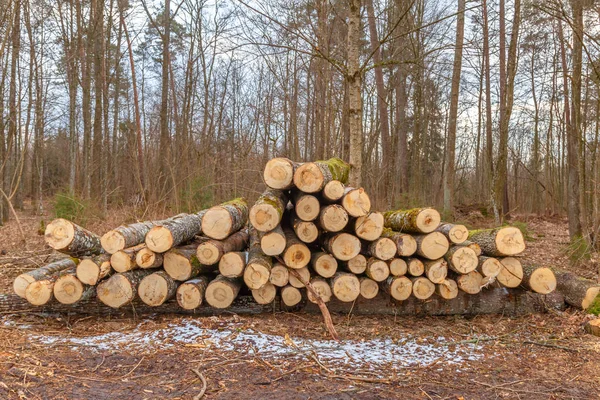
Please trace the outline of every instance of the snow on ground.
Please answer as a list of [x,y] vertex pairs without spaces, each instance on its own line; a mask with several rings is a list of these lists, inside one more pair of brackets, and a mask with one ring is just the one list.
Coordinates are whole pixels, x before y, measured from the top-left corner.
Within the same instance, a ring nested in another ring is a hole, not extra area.
[[354,367],[380,367],[387,365],[397,368],[425,366],[434,363],[459,364],[467,360],[476,360],[483,357],[482,346],[469,343],[459,344],[449,342],[443,337],[405,337],[399,338],[383,337],[364,340],[344,340],[338,341],[300,338],[267,334],[251,329],[246,329],[240,324],[230,324],[221,329],[205,328],[200,320],[184,319],[176,323],[170,324],[163,328],[152,330],[140,329],[143,322],[136,328],[127,332],[114,332],[98,335],[76,337],[34,334],[29,334],[30,341],[51,345],[71,345],[75,348],[86,347],[93,351],[134,351],[138,353],[151,352],[180,345],[184,345],[247,354],[255,354],[265,359],[299,359],[314,356],[331,365],[350,365]]

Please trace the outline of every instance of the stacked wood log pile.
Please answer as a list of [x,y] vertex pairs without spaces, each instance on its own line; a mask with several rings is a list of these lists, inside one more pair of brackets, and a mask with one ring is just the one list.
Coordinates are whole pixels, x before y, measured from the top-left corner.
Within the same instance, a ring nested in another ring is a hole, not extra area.
[[508,226],[471,232],[463,225],[442,222],[439,213],[433,208],[402,209],[383,212],[373,211],[370,197],[364,189],[347,186],[350,165],[339,159],[302,163],[275,157],[266,164],[263,176],[267,187],[253,205],[240,197],[196,213],[180,214],[160,221],[145,221],[117,227],[99,236],[67,220],[56,219],[46,227],[45,238],[48,246],[70,256],[19,276],[14,281],[14,292],[34,305],[87,307],[95,301],[114,309],[137,304],[174,310],[225,309],[250,296],[255,304],[294,311],[313,304],[328,304],[336,311],[342,304],[369,303],[402,314],[403,308],[433,314],[461,314],[529,310],[528,302],[541,302],[558,288],[567,303],[584,310],[599,303],[600,285],[573,275],[529,263],[520,256],[526,248],[520,229]]

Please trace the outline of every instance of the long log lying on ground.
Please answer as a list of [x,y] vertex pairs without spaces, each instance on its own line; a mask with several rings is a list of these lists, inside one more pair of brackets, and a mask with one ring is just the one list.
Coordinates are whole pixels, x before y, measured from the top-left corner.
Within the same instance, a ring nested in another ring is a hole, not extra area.
[[[126,225],[122,225],[105,233],[101,238],[101,244],[105,251],[111,254],[123,249],[133,247],[141,243],[144,243],[147,233],[154,227],[168,221],[166,220],[162,220],[160,221],[144,221]],[[186,214],[181,214],[168,219],[176,219]]]
[[226,253],[234,251],[243,251],[247,246],[249,237],[247,229],[243,229],[220,241],[212,239],[206,240],[199,244],[196,251],[198,261],[203,264],[210,265],[218,263],[222,256]]
[[327,183],[333,180],[339,181],[343,183],[347,182],[350,170],[350,165],[338,158],[332,158],[328,160],[305,163],[301,166],[297,168],[294,174],[293,181],[296,187],[300,190],[306,193],[316,193],[322,190]]
[[202,211],[195,214],[181,214],[171,219],[165,220],[151,228],[146,235],[145,240],[146,246],[151,250],[158,253],[163,253],[174,247],[191,240],[202,232],[202,218],[206,211]]
[[284,191],[269,189],[262,194],[251,208],[249,214],[249,220],[256,229],[261,232],[267,232],[272,230],[280,224],[282,218],[288,202],[287,196]]
[[248,206],[247,201],[243,198],[237,198],[232,200],[210,208],[204,214],[202,218],[202,234],[213,239],[221,240],[224,239],[233,233],[241,229],[248,222]]
[[52,221],[46,228],[44,237],[47,244],[54,249],[60,252],[76,257],[96,255],[104,252],[101,244],[100,237],[74,223],[62,218],[59,218]]
[[[359,298],[354,302],[345,303],[332,298],[327,308],[333,313],[361,315],[374,315],[425,316],[497,314],[508,315],[520,315],[545,312],[547,310],[565,310],[565,298],[558,290],[546,296],[520,289],[490,288],[475,296],[460,291],[455,299],[447,300],[435,296],[425,301],[411,297],[400,303],[392,302],[389,296],[381,293],[371,300]],[[134,301],[132,305],[115,310],[98,302],[96,298],[87,299],[72,305],[55,304],[38,307],[33,306],[14,294],[0,295],[0,314],[28,312],[46,312],[52,314],[110,315],[176,314],[206,316],[235,313],[242,315],[278,312],[285,308],[277,300],[269,306],[258,305],[251,296],[237,297],[229,309],[224,310],[204,305],[192,310],[183,309],[173,299],[159,307],[150,307],[139,301]],[[305,312],[317,314],[322,313],[317,305],[307,305],[303,308]]]
[[110,263],[110,254],[101,254],[90,258],[82,259],[77,266],[77,278],[83,283],[89,285],[96,285],[99,281],[112,273],[112,267]]
[[293,181],[294,173],[301,164],[290,160],[286,158],[272,158],[266,164],[263,173],[263,178],[266,185],[271,188],[274,189],[284,190],[289,189],[293,186]]
[[518,228],[512,227],[501,227],[501,228],[477,230],[469,232],[468,240],[476,243],[481,247],[483,254],[489,256],[500,257],[516,255],[524,251],[525,249],[525,241],[521,232]]
[[441,219],[439,212],[432,208],[414,208],[416,209],[388,211],[389,212],[384,213],[385,221],[385,227],[404,233],[429,233],[437,229],[440,223]]
[[573,273],[555,270],[555,274],[557,281],[557,291],[564,295],[566,302],[570,305],[584,310],[588,310],[593,308],[600,311],[600,284],[591,280],[580,277]]
[[37,269],[18,275],[14,282],[13,287],[14,291],[20,298],[26,298],[25,291],[29,284],[36,281],[44,279],[60,271],[70,268],[76,267],[78,259],[66,258],[51,263]]

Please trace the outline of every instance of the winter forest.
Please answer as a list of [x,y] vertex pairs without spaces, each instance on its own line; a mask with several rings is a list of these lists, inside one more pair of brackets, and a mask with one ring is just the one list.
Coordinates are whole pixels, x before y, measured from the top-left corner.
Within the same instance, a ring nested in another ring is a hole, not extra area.
[[133,207],[141,215],[149,209],[164,209],[172,213],[195,211],[239,195],[254,200],[262,190],[261,171],[268,158],[282,156],[299,161],[340,157],[352,164],[351,184],[365,186],[380,209],[419,206],[438,206],[449,220],[459,207],[476,207],[501,222],[515,213],[568,216],[570,237],[595,246],[600,226],[600,142],[600,5],[590,0],[389,0],[163,0],[0,0],[0,221],[7,221],[28,201],[38,210],[58,194],[93,203],[103,214],[119,207]]

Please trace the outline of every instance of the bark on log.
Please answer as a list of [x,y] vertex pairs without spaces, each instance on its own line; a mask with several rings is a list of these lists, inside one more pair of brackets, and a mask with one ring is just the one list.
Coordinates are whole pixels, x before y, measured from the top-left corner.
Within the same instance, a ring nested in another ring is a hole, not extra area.
[[415,235],[414,238],[417,244],[416,254],[422,257],[432,260],[441,258],[449,251],[449,243],[446,237],[442,234],[438,232],[433,232],[425,235]]
[[177,302],[180,307],[186,310],[193,310],[199,307],[203,302],[205,295],[206,289],[210,281],[209,276],[201,276],[181,283],[177,289],[176,296]]
[[477,269],[479,262],[479,260],[475,252],[470,248],[462,246],[451,246],[444,256],[444,258],[447,262],[448,266],[451,270],[460,274],[466,274]]
[[[332,295],[331,288],[327,280],[321,277],[314,277],[310,279],[310,283],[313,288],[317,294],[322,300],[325,303],[331,301]],[[317,304],[317,299],[315,298],[310,290],[307,290],[307,297],[310,302]]]
[[283,259],[287,267],[297,269],[305,267],[310,261],[311,253],[306,244],[300,241],[291,229],[284,229],[284,233],[286,237],[286,247],[283,253]]
[[20,298],[26,298],[25,291],[29,284],[39,280],[45,279],[56,273],[66,269],[76,267],[78,259],[66,258],[51,263],[44,266],[17,276],[13,284],[13,290]]
[[417,258],[409,258],[406,260],[407,264],[407,270],[408,274],[414,277],[418,277],[423,275],[425,271],[424,262]]
[[315,242],[318,238],[319,234],[319,230],[316,224],[308,221],[304,221],[299,218],[293,213],[291,216],[291,225],[296,235],[302,242],[307,243],[311,243]]
[[294,211],[297,216],[302,220],[308,222],[313,221],[319,216],[320,210],[320,203],[316,196],[297,191],[292,191],[292,200],[294,204]]
[[248,206],[247,201],[243,198],[237,198],[213,207],[207,210],[202,217],[202,234],[210,238],[220,240],[224,239],[242,228],[248,221]]
[[498,259],[492,257],[480,256],[478,259],[478,264],[477,271],[481,273],[485,277],[496,278],[500,273],[503,267],[501,263]]
[[327,183],[333,180],[337,180],[345,184],[347,182],[350,170],[350,165],[338,158],[332,158],[325,161],[308,162],[297,168],[294,174],[293,182],[298,189],[306,193],[316,193],[322,190]]
[[264,254],[270,256],[276,256],[282,254],[285,249],[286,243],[286,238],[283,230],[279,224],[276,228],[269,232],[257,232],[258,237],[260,241],[260,246]]
[[207,265],[217,264],[225,253],[244,250],[247,246],[249,237],[247,228],[239,231],[220,241],[212,239],[206,240],[198,245],[196,253],[197,258],[200,263]]
[[268,282],[260,288],[251,290],[252,296],[257,303],[264,305],[272,303],[275,299],[277,291],[275,286],[269,282]]
[[333,233],[331,234],[325,234],[321,236],[321,243],[324,249],[340,261],[347,261],[355,257],[360,253],[361,247],[361,241],[356,237],[347,233]]
[[439,284],[443,283],[446,279],[448,272],[448,265],[444,259],[440,259],[436,260],[429,260],[424,262],[425,274],[428,279],[435,284]]
[[259,246],[254,246],[250,248],[249,253],[248,262],[244,271],[243,280],[246,285],[250,289],[259,289],[269,281],[270,272],[272,267],[272,260],[270,256],[266,256],[262,251]]
[[578,276],[576,274],[564,271],[560,271],[556,270],[555,274],[557,281],[557,290],[565,297],[565,301],[572,306],[584,310],[595,309],[600,311],[600,283]]
[[45,241],[51,248],[74,257],[90,256],[100,254],[104,252],[101,245],[100,237],[93,233],[65,219],[60,218],[54,220],[46,226],[45,235]]
[[314,271],[322,277],[329,278],[333,276],[337,271],[338,267],[338,263],[336,259],[330,254],[323,252],[316,252],[312,254],[311,261],[311,265]]
[[101,254],[90,258],[82,259],[77,266],[76,274],[78,279],[84,284],[90,285],[94,286],[101,280],[111,274],[113,270],[110,261],[110,254]]
[[118,273],[103,281],[98,284],[96,293],[99,300],[106,305],[113,308],[119,308],[132,302],[136,297],[139,284],[143,278],[153,273],[153,270],[141,270],[140,269],[122,273]]
[[521,232],[518,228],[512,227],[502,227],[500,228],[469,231],[469,241],[477,243],[481,248],[484,255],[496,257],[505,257],[519,254],[525,250],[525,241]]
[[224,254],[221,258],[219,262],[219,273],[224,276],[230,278],[238,278],[243,276],[244,271],[249,259],[249,252],[229,252]]
[[441,283],[436,285],[436,292],[440,297],[444,299],[449,300],[453,299],[457,297],[459,293],[458,287],[456,281],[450,279],[446,279]]
[[402,276],[407,274],[408,268],[407,262],[403,259],[399,258],[395,258],[393,259],[388,261],[388,265],[390,270],[390,274],[394,276]]
[[360,294],[360,283],[357,277],[353,274],[343,272],[339,272],[330,279],[330,283],[333,295],[339,300],[343,302],[351,302],[357,299]]
[[146,246],[151,250],[157,253],[164,253],[172,248],[189,241],[202,232],[202,220],[207,211],[205,210],[194,214],[182,214],[167,220],[165,220],[151,228],[146,235],[145,240]]
[[459,245],[456,246],[460,246],[467,247],[474,251],[478,257],[482,255],[483,253],[481,248],[479,244],[467,240]]
[[518,287],[521,283],[523,278],[523,270],[521,262],[517,258],[511,257],[506,257],[499,260],[503,267],[498,275],[496,279],[502,286],[510,288],[514,288]]
[[290,189],[293,185],[293,181],[294,173],[301,164],[290,160],[286,158],[272,158],[266,164],[263,173],[263,178],[266,185],[272,189],[285,190]]
[[285,306],[289,307],[293,307],[299,304],[302,300],[302,292],[298,288],[288,285],[281,289],[281,299],[285,305]]
[[443,223],[434,231],[444,234],[451,244],[459,244],[463,243],[467,240],[469,232],[467,228],[463,225],[457,224]]
[[330,232],[338,232],[344,229],[348,223],[349,219],[348,214],[345,209],[341,206],[337,204],[333,204],[321,208],[319,215],[318,222],[320,228],[325,231]]
[[404,276],[390,276],[386,281],[382,283],[382,289],[394,299],[400,301],[406,300],[411,296],[413,283],[410,279]]
[[416,209],[389,211],[384,213],[385,223],[385,227],[404,233],[429,233],[435,231],[439,226],[441,219],[440,215],[434,208],[414,208]]
[[587,333],[596,336],[600,337],[600,319],[594,319],[596,320],[591,320],[586,323],[584,328]]
[[554,273],[550,268],[531,265],[523,265],[523,276],[522,285],[527,288],[537,293],[544,294],[548,294],[554,291],[557,286],[557,281]]
[[102,246],[107,253],[112,254],[122,249],[133,247],[145,242],[146,235],[152,228],[158,225],[161,225],[169,220],[185,216],[187,214],[180,214],[169,219],[156,221],[144,221],[126,225],[122,225],[105,233],[101,238],[101,242]]
[[412,286],[413,296],[420,300],[425,300],[430,298],[435,292],[436,285],[428,279],[424,277],[418,277],[416,278],[411,278]]
[[200,274],[205,274],[216,271],[218,269],[218,265],[205,265],[200,263],[197,258],[196,253],[197,245],[195,244],[173,248],[164,254],[164,269],[171,278],[180,281],[186,281]]
[[53,288],[53,296],[60,304],[74,304],[82,300],[88,299],[94,296],[95,292],[95,288],[93,286],[85,285],[76,277],[76,273],[70,274],[63,274],[55,281]]
[[136,256],[138,251],[145,248],[145,244],[140,244],[140,245],[130,248],[118,251],[111,255],[110,262],[113,269],[119,273],[129,271],[138,268],[136,260]]
[[370,299],[375,298],[379,291],[379,287],[378,283],[374,280],[367,277],[362,277],[359,279],[360,285],[360,294],[363,298]]
[[359,253],[358,255],[351,259],[347,261],[338,263],[343,267],[343,269],[349,272],[353,273],[357,275],[364,273],[366,269],[367,264],[367,260],[365,256]]
[[389,277],[390,273],[389,268],[386,262],[376,258],[372,257],[367,261],[367,267],[365,272],[366,276],[372,279],[377,282],[383,282]]
[[269,277],[269,282],[278,287],[283,287],[289,284],[289,273],[288,268],[282,265],[283,264],[276,263],[271,270],[271,273]]
[[341,181],[333,180],[325,184],[321,194],[323,201],[329,203],[333,203],[339,201],[343,197],[345,188],[344,184]]
[[478,271],[472,271],[467,274],[461,275],[456,276],[456,282],[459,289],[467,293],[472,295],[477,294],[481,291],[482,287],[485,283],[484,278]]
[[289,285],[290,285],[296,288],[304,288],[305,286],[306,285],[302,282],[309,282],[311,277],[309,269],[305,267],[299,269],[295,269],[295,271],[299,274],[302,279],[298,279],[290,269],[289,274]]
[[38,306],[49,303],[53,298],[53,290],[55,283],[61,276],[70,275],[76,275],[76,267],[73,266],[66,269],[59,270],[33,282],[28,285],[25,290],[25,297],[30,304]]
[[378,212],[371,212],[366,215],[356,218],[352,223],[353,228],[356,236],[364,240],[373,241],[379,238],[382,234],[384,227],[384,218],[382,213]]
[[346,187],[344,190],[344,194],[340,202],[342,206],[347,212],[350,216],[354,217],[358,217],[365,216],[371,211],[371,204],[369,196],[363,188],[356,188]]
[[412,235],[404,233],[395,232],[388,228],[384,228],[382,232],[381,236],[392,239],[395,243],[397,247],[397,252],[398,256],[405,257],[409,257],[415,254],[417,250],[417,245],[416,241]]
[[396,256],[397,252],[397,248],[395,242],[389,238],[382,237],[370,242],[363,242],[361,245],[361,254],[371,257],[376,257],[380,259],[385,261],[390,260]]
[[281,221],[288,202],[287,194],[284,191],[269,189],[260,196],[250,210],[249,217],[251,223],[255,229],[261,232],[268,232],[274,229],[279,225]]
[[158,268],[163,265],[163,254],[155,252],[146,247],[139,250],[136,254],[135,261],[139,268],[146,269]]
[[171,298],[175,297],[178,286],[179,283],[174,280],[164,271],[157,271],[143,278],[139,284],[138,293],[139,296],[142,301],[149,306],[156,307],[161,305]]
[[205,295],[206,302],[213,307],[220,309],[228,308],[233,302],[239,293],[241,286],[241,282],[237,279],[227,278],[219,274],[215,279],[210,282],[206,288]]

